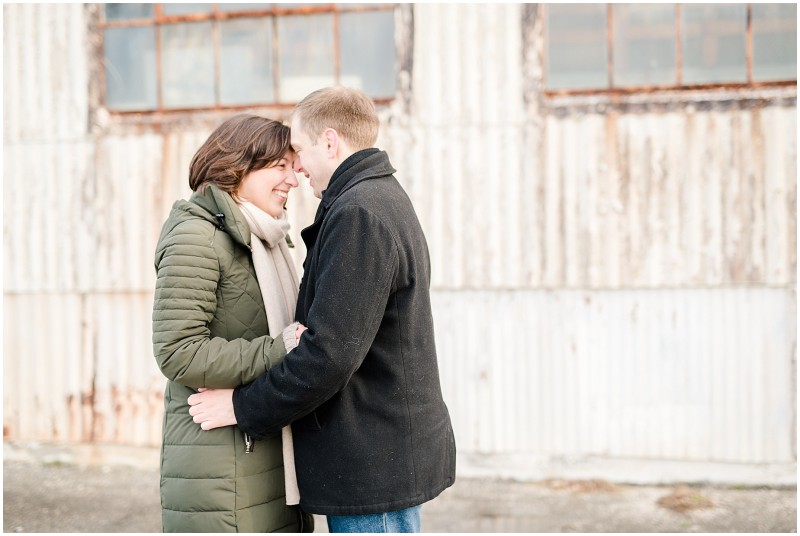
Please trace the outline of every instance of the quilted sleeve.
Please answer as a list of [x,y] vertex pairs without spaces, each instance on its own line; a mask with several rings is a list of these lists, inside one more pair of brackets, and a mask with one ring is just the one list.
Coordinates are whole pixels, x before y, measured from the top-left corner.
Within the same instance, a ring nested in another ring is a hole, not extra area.
[[209,327],[217,307],[216,292],[220,275],[219,260],[207,233],[198,233],[191,225],[181,224],[160,242],[156,257],[156,269],[157,277],[152,318],[154,356],[163,374],[172,381],[191,387],[231,388],[251,382],[271,367],[281,362],[286,352],[281,338],[274,339],[268,336],[258,337],[250,341],[243,339],[228,340],[212,336]]

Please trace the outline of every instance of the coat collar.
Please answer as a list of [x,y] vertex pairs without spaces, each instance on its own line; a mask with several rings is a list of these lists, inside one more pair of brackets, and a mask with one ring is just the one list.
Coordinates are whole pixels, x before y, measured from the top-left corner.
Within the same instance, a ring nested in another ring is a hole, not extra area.
[[360,151],[347,158],[335,171],[327,189],[323,191],[323,198],[318,206],[314,221],[311,225],[301,231],[301,236],[309,252],[315,243],[325,214],[332,203],[345,192],[357,184],[370,179],[392,175],[396,171],[390,163],[386,152],[373,148]]
[[396,170],[391,165],[387,153],[376,148],[369,148],[357,152],[347,158],[334,172],[327,189],[322,192],[322,205],[326,209],[343,193],[355,185],[365,180],[394,174]]

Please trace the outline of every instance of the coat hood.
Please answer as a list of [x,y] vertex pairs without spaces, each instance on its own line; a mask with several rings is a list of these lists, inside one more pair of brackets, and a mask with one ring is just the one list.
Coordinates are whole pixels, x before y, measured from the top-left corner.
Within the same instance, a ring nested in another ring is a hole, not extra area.
[[205,219],[212,222],[216,227],[227,232],[235,242],[250,247],[250,228],[238,206],[229,193],[223,191],[213,184],[207,184],[203,194],[194,192],[187,203],[185,210],[191,214]]
[[[179,200],[174,203],[171,211],[162,229],[159,243],[178,225],[189,220],[198,219],[208,221],[218,229],[226,232],[234,242],[250,248],[250,228],[240,210],[231,196],[214,185],[209,183],[202,194],[194,191],[189,200]],[[164,249],[158,248],[156,254],[155,263],[157,267],[164,253]]]

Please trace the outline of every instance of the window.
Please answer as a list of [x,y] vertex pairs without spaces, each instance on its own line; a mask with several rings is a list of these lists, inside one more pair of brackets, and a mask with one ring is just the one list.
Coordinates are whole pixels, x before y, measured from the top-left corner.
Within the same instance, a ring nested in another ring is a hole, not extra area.
[[796,83],[796,4],[546,4],[546,89],[551,92],[586,92],[705,87],[739,85],[747,86]]
[[315,89],[338,84],[359,88],[378,101],[394,98],[396,86],[394,31],[394,4],[188,4],[104,4],[103,41],[106,106],[113,111],[154,111],[266,105],[293,104]]

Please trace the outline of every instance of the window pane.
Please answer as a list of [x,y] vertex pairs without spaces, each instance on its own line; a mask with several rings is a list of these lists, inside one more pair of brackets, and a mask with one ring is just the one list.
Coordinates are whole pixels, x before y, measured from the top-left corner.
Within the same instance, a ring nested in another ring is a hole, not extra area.
[[771,80],[797,80],[797,21],[796,4],[754,4],[752,6],[753,62],[753,79],[758,81]]
[[682,4],[682,36],[683,84],[690,84],[732,82],[747,82],[746,63],[746,4]]
[[151,110],[157,108],[156,83],[155,74],[156,70],[155,59],[155,31],[153,27],[127,27],[123,28],[109,28],[105,30],[104,55],[106,86],[106,101],[109,109],[120,110]]
[[272,18],[257,18],[226,21],[220,23],[221,46],[220,100],[222,105],[232,105],[262,102],[270,102],[274,100],[272,59]]
[[272,8],[272,4],[268,3],[218,3],[217,6],[218,11],[225,12],[250,11],[264,11]]
[[551,89],[571,89],[608,88],[607,61],[607,13],[605,5],[591,4],[547,4],[547,86]]
[[179,4],[163,4],[163,11],[164,15],[180,15],[196,13],[211,13],[211,4],[187,3],[181,3]]
[[613,83],[615,87],[626,86],[657,85],[675,84],[677,80],[676,55],[676,40],[675,7],[669,4],[615,4],[613,8]]
[[308,16],[287,16],[279,17],[278,34],[279,40],[280,100],[284,102],[297,102],[314,90],[335,84],[334,74],[332,14]]
[[210,106],[214,104],[214,69],[211,26],[210,22],[165,25],[161,27],[162,67],[162,94],[164,106],[168,108],[180,108]]
[[115,3],[111,4],[105,4],[105,16],[108,21],[140,19],[148,19],[153,17],[153,4],[126,4]]
[[360,89],[372,97],[393,97],[395,92],[395,81],[394,15],[392,11],[342,14],[340,18],[340,37],[341,60],[340,84]]

